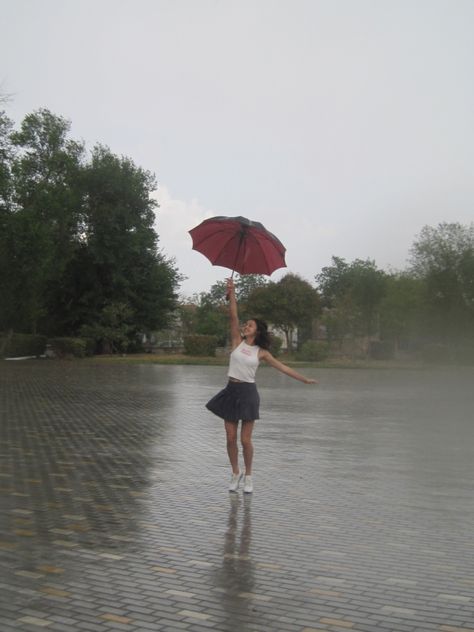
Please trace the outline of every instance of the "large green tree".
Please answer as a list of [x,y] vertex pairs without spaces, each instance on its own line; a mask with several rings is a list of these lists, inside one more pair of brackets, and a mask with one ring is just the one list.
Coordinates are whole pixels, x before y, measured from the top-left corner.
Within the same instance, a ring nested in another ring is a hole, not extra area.
[[180,276],[173,261],[166,258],[158,249],[158,237],[154,229],[156,203],[151,195],[156,187],[155,175],[135,165],[129,158],[117,157],[106,147],[98,146],[93,149],[91,162],[84,168],[83,183],[85,197],[80,239],[81,247],[75,271],[82,272],[82,280],[76,279],[80,286],[76,292],[76,303],[81,305],[80,324],[91,324],[97,311],[112,303],[124,303],[133,311],[136,328],[144,331],[166,327],[169,314],[175,306],[176,296],[175,292]]
[[386,292],[380,304],[380,334],[383,339],[393,342],[396,350],[403,344],[410,345],[422,336],[422,329],[425,295],[425,284],[423,279],[417,278],[408,272],[387,274],[386,283]]
[[329,338],[340,342],[347,336],[354,338],[361,336],[369,336],[375,334],[379,329],[380,304],[386,292],[386,275],[383,271],[378,269],[374,261],[357,259],[350,263],[339,257],[332,257],[332,266],[326,266],[316,277],[317,286],[322,296],[323,304],[326,309],[325,319]]
[[13,186],[11,170],[14,153],[14,148],[10,138],[13,127],[13,122],[6,116],[5,112],[0,112],[0,219],[3,213],[11,210]]
[[0,118],[0,293],[1,298],[0,329],[12,328],[24,332],[39,332],[53,335],[76,335],[85,327],[100,322],[106,327],[116,326],[132,338],[136,331],[146,331],[166,326],[168,317],[176,303],[176,291],[180,277],[174,261],[165,257],[158,248],[158,237],[154,229],[156,204],[151,194],[157,185],[153,175],[137,166],[130,159],[116,156],[106,147],[95,146],[89,159],[82,144],[70,139],[70,122],[43,109],[26,116],[18,131],[11,131],[11,125],[4,116]]
[[257,317],[261,317],[284,332],[288,351],[292,345],[292,335],[295,329],[310,329],[311,320],[319,314],[320,306],[318,293],[309,283],[297,275],[289,273],[277,282],[271,282],[255,289],[250,294],[248,300],[248,309]]
[[8,118],[4,112],[0,112],[0,331],[4,328],[11,326],[16,311],[13,304],[15,280],[13,276],[7,273],[9,269],[12,240],[10,234],[12,207],[12,192],[13,188],[11,168],[14,152],[10,137],[13,125],[12,121]]
[[11,258],[15,262],[14,275],[18,283],[15,294],[15,303],[22,305],[19,314],[24,315],[20,327],[25,329],[29,327],[34,333],[38,328],[53,334],[59,315],[55,308],[55,298],[64,292],[63,276],[76,251],[78,226],[81,215],[82,199],[80,181],[84,155],[84,145],[69,138],[70,122],[44,109],[25,116],[19,131],[11,133],[11,141],[18,151],[12,165],[15,210],[11,217]]
[[418,279],[423,280],[426,290],[425,296],[426,302],[425,325],[426,333],[448,344],[458,344],[467,337],[472,340],[474,336],[474,223],[467,226],[456,223],[442,223],[435,227],[425,226],[416,239],[411,250],[411,271]]
[[19,131],[14,132],[10,121],[3,115],[0,122],[0,289],[1,302],[0,328],[35,332],[47,316],[49,294],[63,269],[71,232],[67,227],[71,213],[77,202],[70,199],[74,194],[73,179],[77,177],[82,149],[79,144],[67,141],[69,125],[65,120],[54,116],[46,110],[41,110],[24,118]]

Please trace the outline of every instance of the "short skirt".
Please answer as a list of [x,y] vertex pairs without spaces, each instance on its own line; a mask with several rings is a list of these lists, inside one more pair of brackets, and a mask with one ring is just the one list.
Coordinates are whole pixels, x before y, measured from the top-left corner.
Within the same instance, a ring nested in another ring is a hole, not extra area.
[[226,387],[209,400],[205,407],[219,417],[227,421],[233,421],[237,422],[240,420],[249,421],[259,419],[259,410],[260,398],[255,383],[229,381]]

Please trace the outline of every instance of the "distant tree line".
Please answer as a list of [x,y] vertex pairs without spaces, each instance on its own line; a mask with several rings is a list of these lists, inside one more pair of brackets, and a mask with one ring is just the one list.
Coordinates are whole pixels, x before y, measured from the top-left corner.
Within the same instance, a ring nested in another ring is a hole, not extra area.
[[326,310],[323,319],[326,325],[330,341],[340,343],[344,337],[376,336],[396,349],[404,348],[408,350],[423,349],[435,359],[474,360],[474,224],[463,226],[458,223],[442,223],[435,227],[424,227],[411,248],[409,267],[403,272],[388,273],[378,269],[374,262],[358,260],[350,263],[333,256],[332,265],[324,268],[315,278]]
[[128,349],[139,333],[159,329],[165,326],[170,313],[175,309],[180,276],[173,261],[166,258],[158,249],[158,236],[154,229],[156,201],[150,196],[156,187],[155,175],[135,165],[131,159],[113,154],[109,148],[99,144],[88,154],[83,143],[69,138],[70,122],[46,109],[41,109],[26,116],[17,131],[4,112],[0,112],[0,332],[40,333],[49,336],[86,336],[109,349]]
[[[342,258],[334,256],[331,263],[314,277],[314,286],[294,274],[288,274],[276,283],[260,276],[238,277],[236,287],[243,320],[252,316],[265,318],[284,333],[290,350],[292,333],[297,329],[299,350],[309,349],[317,360],[323,348],[311,344],[318,335],[314,330],[315,321],[324,331],[327,350],[340,351],[349,340],[361,355],[372,353],[374,357],[390,358],[399,350],[424,352],[426,359],[474,362],[474,224],[464,226],[458,223],[442,223],[435,227],[425,226],[411,248],[409,265],[405,271],[387,272],[379,269],[374,261],[358,259],[348,262]],[[216,335],[220,344],[224,344],[227,336],[227,311],[225,303],[225,283],[214,284],[211,289],[180,305],[181,319],[185,331],[199,334]]]
[[[180,335],[214,336],[217,344],[226,345],[228,329],[224,282],[214,284],[210,290],[178,303],[177,291],[181,278],[174,262],[160,252],[154,226],[156,203],[151,195],[157,186],[154,175],[98,143],[89,154],[83,143],[70,138],[70,122],[44,108],[26,116],[17,130],[4,112],[0,112],[0,356],[6,333],[41,334],[50,337],[84,337],[99,350],[132,350],[137,347],[137,334],[168,329],[172,322]],[[381,271],[372,259],[348,261],[337,256],[315,276],[313,284],[292,273],[275,282],[257,274],[235,278],[241,318],[261,317],[282,331],[291,350],[294,331],[298,330],[298,352],[322,353],[314,341],[324,329],[325,346],[336,352],[349,342],[362,342],[365,350],[389,355],[398,349],[422,349],[440,359],[474,360],[474,224],[442,223],[435,227],[425,226],[412,245],[408,269],[396,272]]]

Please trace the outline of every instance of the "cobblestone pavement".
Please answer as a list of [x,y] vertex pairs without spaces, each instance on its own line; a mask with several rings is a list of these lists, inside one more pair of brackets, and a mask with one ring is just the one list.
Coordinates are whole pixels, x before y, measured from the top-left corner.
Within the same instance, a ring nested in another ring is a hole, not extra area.
[[307,387],[266,368],[259,371],[263,416],[255,428],[256,463],[254,495],[227,493],[228,468],[221,422],[202,407],[204,403],[225,381],[223,368],[135,365],[98,365],[74,362],[0,362],[0,632],[49,630],[58,632],[161,631],[312,632],[316,630],[382,632],[460,632],[474,629],[473,371],[319,371],[320,387]]

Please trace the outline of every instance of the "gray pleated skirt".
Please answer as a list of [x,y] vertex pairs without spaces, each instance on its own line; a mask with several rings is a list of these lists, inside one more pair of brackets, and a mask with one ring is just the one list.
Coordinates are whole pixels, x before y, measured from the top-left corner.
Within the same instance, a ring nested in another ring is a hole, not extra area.
[[227,421],[231,421],[238,422],[239,420],[248,421],[259,419],[259,410],[260,398],[255,383],[239,382],[235,382],[229,381],[226,387],[207,402],[206,408],[219,417]]

